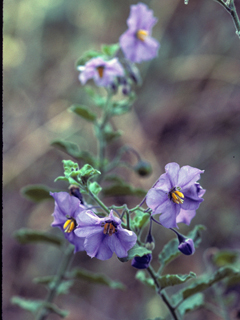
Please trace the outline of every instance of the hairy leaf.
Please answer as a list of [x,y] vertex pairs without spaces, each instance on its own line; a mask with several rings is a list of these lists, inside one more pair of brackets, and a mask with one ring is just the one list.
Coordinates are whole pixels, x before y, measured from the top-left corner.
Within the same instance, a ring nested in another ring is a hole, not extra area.
[[[181,255],[181,253],[178,249],[179,241],[175,238],[174,238],[167,243],[159,255],[159,259],[161,264],[161,270],[164,267],[179,256]],[[202,225],[198,225],[186,236],[194,241],[195,248],[197,248],[199,245],[201,241],[201,231],[205,229],[206,228]]]
[[103,274],[94,273],[81,268],[77,268],[72,271],[72,272],[68,274],[68,278],[71,279],[80,279],[93,283],[98,284],[105,285],[113,289],[125,289],[125,287],[122,283],[115,281],[112,280],[105,275]]
[[142,257],[142,256],[147,254],[151,254],[152,252],[146,248],[138,245],[139,244],[135,244],[128,252],[127,261],[132,259],[136,256]]
[[120,48],[119,43],[114,44],[108,45],[104,44],[101,46],[101,50],[103,53],[104,54],[111,57],[115,55],[119,48]]
[[96,182],[93,182],[89,184],[89,188],[92,193],[96,195],[98,195],[98,194],[102,189],[100,185],[95,181]]
[[136,210],[135,212],[135,216],[132,222],[132,225],[133,227],[141,229],[146,223],[148,221],[149,221],[150,216],[149,213],[145,213],[139,210]]
[[89,110],[89,108],[83,105],[82,105],[74,104],[76,105],[72,105],[69,109],[71,112],[75,112],[74,113],[88,121],[93,122],[95,121],[97,117],[96,114],[95,114]]
[[21,194],[29,200],[33,201],[34,202],[39,202],[53,199],[50,195],[50,191],[54,191],[48,187],[44,185],[37,184],[35,185],[28,185],[20,189]]
[[51,145],[57,148],[74,157],[76,157],[79,155],[79,151],[80,152],[78,147],[77,144],[70,142],[62,140],[55,140],[51,142]]
[[197,293],[186,300],[180,305],[178,309],[181,315],[183,315],[191,311],[193,311],[200,307],[204,306],[204,295],[201,293]]
[[137,272],[135,278],[136,276],[136,279],[140,281],[144,284],[152,288],[155,288],[154,280],[151,278],[146,277],[146,275],[144,271],[141,270]]
[[182,274],[165,275],[157,278],[161,287],[161,289],[163,289],[169,286],[172,286],[181,284],[191,279],[196,277],[196,274],[192,272],[188,273],[190,274],[180,275]]
[[43,242],[56,245],[61,246],[63,242],[62,238],[52,234],[40,231],[37,231],[25,228],[23,228],[18,230],[12,235],[17,239],[17,241],[21,243],[21,244],[34,243],[39,242]]
[[34,314],[36,314],[38,311],[43,305],[44,301],[38,300],[31,300],[22,298],[17,296],[13,296],[11,299],[11,303],[15,305],[17,305],[23,309],[24,309],[33,313]]
[[185,288],[178,293],[177,295],[183,299],[186,299],[191,296],[199,292],[201,292],[205,290],[211,286],[215,283],[220,281],[226,278],[235,276],[239,276],[240,272],[238,269],[227,266],[228,267],[223,267],[217,270],[212,276],[207,275],[203,275],[201,278],[193,282],[189,287]]
[[76,67],[85,65],[88,61],[89,60],[93,58],[95,58],[101,56],[101,53],[97,51],[91,50],[86,51],[79,59],[78,59],[76,63]]
[[239,253],[235,251],[229,250],[221,250],[214,254],[213,258],[213,262],[216,266],[220,267],[231,264],[232,265],[237,262],[237,261],[239,258]]

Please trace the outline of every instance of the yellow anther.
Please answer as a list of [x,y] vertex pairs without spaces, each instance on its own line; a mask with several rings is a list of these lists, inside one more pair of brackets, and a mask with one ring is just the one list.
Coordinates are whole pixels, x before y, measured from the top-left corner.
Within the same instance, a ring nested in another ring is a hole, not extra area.
[[104,70],[104,66],[101,66],[97,67],[97,70],[100,78],[104,77],[103,76]]
[[181,191],[176,190],[174,191],[172,191],[171,194],[172,199],[174,203],[178,204],[182,204],[184,201],[184,197],[183,193],[179,192]]
[[66,221],[63,226],[64,232],[68,233],[72,232],[75,228],[76,227],[76,223],[75,219],[72,218],[67,220]]
[[145,41],[146,37],[148,36],[148,32],[144,30],[141,29],[137,31],[137,38],[142,41]]

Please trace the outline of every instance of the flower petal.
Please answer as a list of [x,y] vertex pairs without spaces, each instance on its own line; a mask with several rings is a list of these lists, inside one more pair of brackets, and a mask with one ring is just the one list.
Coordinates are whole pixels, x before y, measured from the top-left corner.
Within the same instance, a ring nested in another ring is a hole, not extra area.
[[179,171],[177,186],[181,187],[183,190],[183,188],[187,188],[193,184],[200,179],[200,174],[204,172],[204,170],[202,170],[186,165],[188,166],[183,166]]
[[118,232],[111,236],[109,236],[109,246],[113,252],[115,252],[118,257],[121,258],[126,257],[128,254],[128,250],[132,248],[135,244],[137,240],[137,237],[135,233],[131,231],[121,228],[123,227],[118,227]]
[[154,210],[158,207],[160,206],[167,201],[170,201],[167,194],[163,191],[161,189],[155,188],[153,188],[149,190],[146,196],[146,202],[149,208],[153,209]]
[[109,247],[108,242],[108,235],[104,235],[103,232],[99,232],[99,233],[94,234],[87,237],[84,242],[84,246],[87,253],[90,257],[95,257],[101,260],[106,260],[112,257],[113,252],[112,251]]
[[168,228],[172,228],[177,227],[176,218],[180,210],[180,206],[176,204],[175,204],[169,200],[170,201],[166,201],[162,206],[157,208],[158,213],[160,210],[162,213],[159,218],[160,223],[165,227]]
[[176,222],[179,223],[185,223],[186,225],[190,225],[190,223],[193,217],[195,216],[196,212],[195,210],[187,210],[181,209],[179,214],[177,215]]
[[177,163],[173,162],[172,163],[168,163],[165,167],[165,170],[168,176],[171,183],[171,188],[179,186],[177,185],[179,173],[180,167]]

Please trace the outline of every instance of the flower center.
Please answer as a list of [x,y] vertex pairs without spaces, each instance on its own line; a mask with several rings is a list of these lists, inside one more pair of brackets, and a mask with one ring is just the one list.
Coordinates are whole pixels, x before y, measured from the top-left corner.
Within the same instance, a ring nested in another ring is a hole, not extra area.
[[113,234],[117,232],[117,225],[114,221],[108,220],[108,222],[107,220],[103,226],[104,229],[103,232],[106,236],[107,235],[111,236]]
[[178,204],[182,204],[184,201],[184,194],[178,190],[177,191],[175,187],[169,194],[170,194],[170,201],[171,199],[174,203]]
[[73,231],[76,227],[77,223],[76,225],[76,220],[74,218],[70,218],[64,223],[63,228],[65,233],[69,233]]
[[100,79],[101,78],[103,77],[104,70],[104,66],[98,66],[97,69]]
[[136,35],[139,40],[144,41],[145,41],[146,37],[148,36],[148,32],[144,30],[140,29],[138,30]]

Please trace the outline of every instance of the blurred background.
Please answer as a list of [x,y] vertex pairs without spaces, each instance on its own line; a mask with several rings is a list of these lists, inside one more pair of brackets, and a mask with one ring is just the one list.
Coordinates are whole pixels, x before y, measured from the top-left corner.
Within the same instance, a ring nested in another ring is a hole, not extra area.
[[[118,42],[119,36],[127,29],[126,20],[129,14],[129,6],[137,1],[91,0],[34,0],[6,0],[4,4],[3,45],[3,104],[4,143],[3,148],[3,204],[4,208],[3,229],[3,319],[29,320],[33,318],[31,314],[10,303],[10,298],[15,295],[31,299],[43,299],[46,294],[46,288],[31,281],[35,277],[54,274],[62,254],[59,249],[45,244],[29,245],[20,245],[13,236],[14,231],[24,227],[49,232],[60,235],[60,231],[51,228],[54,201],[48,201],[36,204],[24,199],[19,190],[29,184],[45,184],[51,188],[66,191],[68,186],[63,182],[53,182],[56,177],[62,174],[62,159],[70,159],[64,153],[50,146],[50,142],[57,138],[78,143],[81,149],[96,153],[96,143],[90,124],[66,111],[74,103],[89,105],[89,100],[79,82],[75,62],[87,49],[99,50],[102,43],[110,44]],[[219,4],[210,0],[198,1],[190,0],[188,5],[179,0],[154,0],[145,2],[153,9],[158,22],[153,29],[153,35],[161,44],[158,57],[150,62],[142,63],[139,67],[144,78],[142,87],[137,89],[138,98],[131,113],[113,119],[112,125],[124,133],[119,141],[109,147],[108,156],[113,157],[118,146],[131,145],[152,165],[153,173],[145,179],[125,169],[125,178],[135,186],[148,190],[164,170],[166,164],[173,161],[205,170],[200,182],[207,191],[200,207],[190,226],[181,226],[180,231],[186,234],[196,224],[205,224],[207,229],[203,234],[203,242],[192,257],[181,256],[167,268],[167,273],[188,273],[192,271],[198,274],[205,272],[204,253],[208,247],[239,250],[240,238],[239,210],[240,201],[240,43],[230,16]],[[121,264],[116,257],[104,262],[90,258],[82,251],[74,256],[73,265],[92,271],[101,272],[113,279],[124,283],[128,290],[122,291],[78,281],[68,295],[58,297],[57,304],[70,312],[67,320],[138,320],[166,315],[166,309],[154,291],[141,285],[135,278],[136,271],[129,262]],[[154,225],[156,245],[153,265],[158,267],[157,256],[164,244],[175,236],[169,231]],[[127,203],[131,207],[141,202],[140,198],[121,197],[105,199],[107,205]],[[221,319],[209,311],[201,309],[189,315],[185,319]],[[60,319],[55,315],[49,315],[50,320]],[[237,10],[240,14],[240,2],[236,1]],[[237,317],[233,311],[232,320]],[[211,288],[207,294],[212,295]]]

